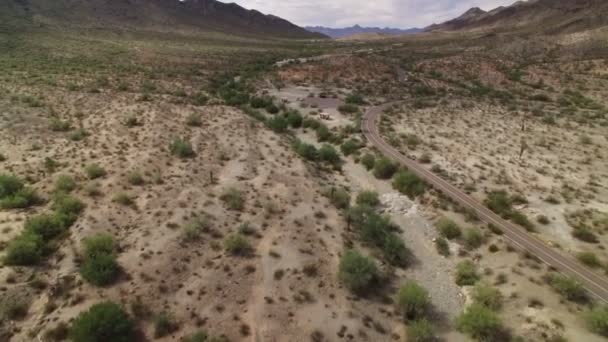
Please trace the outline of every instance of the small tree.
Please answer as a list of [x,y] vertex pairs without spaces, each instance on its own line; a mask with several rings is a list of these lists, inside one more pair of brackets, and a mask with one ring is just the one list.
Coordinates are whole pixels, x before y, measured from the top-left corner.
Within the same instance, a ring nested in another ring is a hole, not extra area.
[[119,342],[128,342],[133,340],[134,325],[125,310],[120,306],[111,302],[104,302],[94,305],[87,311],[80,314],[73,322],[70,329],[70,337],[73,342],[104,342],[108,341]]
[[341,162],[341,158],[336,150],[333,146],[328,144],[324,144],[318,151],[318,156],[321,161],[324,161],[333,165],[337,165]]
[[497,315],[491,310],[480,304],[473,304],[464,311],[457,319],[457,326],[460,331],[469,335],[473,338],[480,341],[494,341],[496,336],[499,334],[502,329],[502,324]]
[[405,320],[416,320],[424,317],[426,314],[430,305],[430,297],[428,291],[414,281],[409,281],[400,288],[397,297],[397,305]]
[[380,274],[378,269],[373,260],[362,255],[357,250],[347,250],[342,257],[339,266],[339,277],[346,287],[356,293],[362,293],[369,290],[374,283],[379,279]]

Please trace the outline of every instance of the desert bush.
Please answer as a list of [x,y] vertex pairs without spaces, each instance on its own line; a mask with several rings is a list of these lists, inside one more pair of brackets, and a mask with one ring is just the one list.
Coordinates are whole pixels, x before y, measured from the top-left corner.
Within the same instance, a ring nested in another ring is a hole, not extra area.
[[106,170],[99,165],[97,164],[89,164],[85,169],[85,174],[86,172],[88,178],[91,179],[96,179],[102,177],[103,177],[107,174]]
[[381,179],[388,179],[392,177],[395,173],[397,171],[397,167],[392,161],[385,157],[381,157],[375,160],[373,173],[376,178]]
[[372,259],[364,256],[355,250],[346,250],[341,259],[339,266],[339,278],[344,285],[353,292],[360,294],[369,290],[380,277],[380,273],[376,265]]
[[438,237],[435,241],[435,245],[439,254],[447,257],[448,256],[450,255],[450,251],[448,242],[447,241],[444,237]]
[[340,113],[347,114],[353,114],[359,112],[359,107],[355,104],[349,103],[338,106],[338,111],[339,109]]
[[572,301],[579,302],[583,302],[588,299],[586,291],[582,285],[575,279],[569,276],[563,274],[557,273],[552,273],[547,276],[548,284],[565,299]]
[[245,237],[239,233],[234,233],[236,234],[231,234],[227,236],[224,240],[224,247],[229,254],[236,255],[246,255],[251,251],[251,247],[249,243]]
[[319,142],[323,142],[331,140],[333,135],[332,134],[328,127],[321,123],[320,123],[318,127],[315,129],[316,133],[317,139]]
[[126,311],[119,305],[112,302],[103,302],[94,305],[85,312],[79,314],[72,323],[69,335],[71,340],[75,342],[104,342],[108,341],[119,342],[128,342],[133,340],[134,336],[134,325]]
[[351,198],[349,193],[343,188],[329,187],[331,188],[326,189],[324,193],[325,195],[336,208],[341,209],[347,209],[350,205]]
[[53,199],[53,203],[51,207],[55,212],[63,221],[65,226],[69,226],[73,224],[76,220],[78,216],[84,208],[84,204],[77,198],[73,196],[63,193],[59,193],[54,195]]
[[294,148],[297,154],[306,159],[309,160],[313,161],[317,159],[318,155],[317,148],[313,145],[305,143],[299,140],[296,140],[293,145]]
[[608,306],[596,306],[584,315],[584,318],[588,328],[592,332],[605,337],[608,337]]
[[283,116],[273,116],[267,120],[267,126],[272,130],[277,133],[284,133],[288,128],[289,123],[288,122]]
[[245,195],[239,190],[235,188],[229,188],[224,191],[220,198],[229,209],[239,211],[243,210],[245,205]]
[[190,142],[184,139],[180,138],[174,138],[171,142],[169,146],[169,150],[171,154],[179,157],[180,158],[190,158],[195,156],[193,148]]
[[61,119],[55,119],[51,121],[50,128],[52,131],[59,132],[66,132],[70,130],[71,129],[71,125],[69,122],[60,120]]
[[6,254],[3,261],[8,265],[21,266],[27,266],[37,264],[41,259],[43,255],[44,243],[43,239],[38,235],[27,232],[18,236],[9,242],[6,248]]
[[579,261],[588,266],[592,268],[598,268],[602,266],[602,263],[594,252],[581,252],[576,255],[576,256]]
[[0,174],[0,208],[5,209],[26,208],[41,202],[35,191],[25,186],[21,180],[15,176],[7,174]]
[[76,189],[77,185],[76,182],[71,176],[67,175],[59,175],[56,180],[55,183],[55,191],[68,193]]
[[510,219],[515,223],[520,225],[529,231],[535,231],[535,226],[526,215],[514,209],[513,208],[513,204],[522,204],[527,203],[527,200],[523,197],[519,195],[510,195],[504,190],[490,192],[484,202],[486,206],[497,214],[506,219]]
[[300,128],[302,125],[303,121],[303,117],[301,113],[295,110],[290,110],[287,114],[286,118],[289,125],[293,128]]
[[479,282],[480,277],[477,271],[477,268],[474,263],[468,260],[466,260],[457,264],[456,268],[456,272],[455,279],[457,285],[461,286],[474,285],[478,280]]
[[209,100],[208,96],[202,93],[198,92],[198,93],[193,94],[191,98],[191,103],[195,106],[203,106],[207,104]]
[[87,238],[83,241],[84,245],[84,259],[80,268],[80,273],[83,278],[90,283],[97,286],[103,286],[108,285],[115,281],[119,274],[119,267],[114,254],[114,244],[112,236],[105,234],[100,234]]
[[476,228],[472,227],[471,228],[467,228],[464,232],[463,237],[463,239],[467,248],[471,249],[475,249],[480,247],[483,243],[484,239],[482,234],[480,230]]
[[135,203],[134,202],[130,195],[126,193],[122,192],[120,192],[113,197],[112,201],[121,205],[126,206],[131,206]]
[[409,281],[399,289],[396,301],[400,312],[405,320],[417,320],[425,317],[431,304],[429,294],[427,290],[415,282],[413,281]]
[[135,185],[137,186],[145,184],[145,181],[142,174],[136,171],[132,171],[127,174],[127,180],[131,185]]
[[425,319],[422,319],[409,323],[407,327],[407,342],[431,342],[435,341],[434,329],[429,321]]
[[362,147],[360,142],[358,141],[359,140],[349,139],[340,146],[340,148],[342,152],[345,156],[348,156],[352,154]]
[[364,99],[361,95],[353,93],[354,94],[350,94],[345,98],[345,102],[348,104],[360,105],[364,105],[365,104],[365,100]]
[[365,205],[371,207],[375,207],[379,205],[380,203],[379,197],[377,192],[373,191],[362,191],[357,195],[356,202],[359,205]]
[[590,243],[596,243],[599,241],[597,236],[589,227],[582,225],[575,227],[572,231],[572,235],[576,238],[582,241]]
[[55,214],[42,214],[30,217],[26,221],[25,226],[25,230],[41,237],[44,241],[48,241],[55,238],[64,233],[67,228],[66,223],[61,215]]
[[403,267],[408,265],[410,260],[411,255],[409,250],[406,246],[403,240],[393,233],[390,232],[385,235],[383,242],[379,246],[382,252],[383,257],[389,264],[394,265],[403,266]]
[[90,135],[90,133],[83,128],[78,128],[69,134],[69,139],[73,141],[80,141]]
[[502,329],[502,324],[496,313],[484,306],[476,303],[470,306],[457,318],[456,323],[457,326],[460,331],[467,334],[477,341],[494,341]]
[[375,156],[369,153],[367,153],[361,158],[361,162],[367,170],[371,170],[374,168],[375,164],[375,160],[376,160]]
[[445,217],[443,217],[436,222],[435,225],[441,235],[449,240],[451,240],[459,237],[462,235],[461,228],[453,221]]
[[539,215],[537,218],[537,222],[541,224],[546,225],[550,223],[550,221],[548,217],[544,215]]
[[187,336],[182,339],[182,342],[228,342],[228,339],[223,336],[212,336],[203,331],[199,331],[191,335]]
[[339,165],[341,161],[341,159],[338,153],[335,148],[331,145],[327,144],[323,144],[319,150],[318,151],[318,156],[320,160],[328,163],[334,165]]
[[170,314],[166,312],[162,312],[157,315],[153,318],[154,330],[154,338],[160,338],[166,336],[176,331],[178,327],[178,325]]
[[186,120],[186,124],[189,126],[196,127],[198,127],[202,125],[202,117],[200,114],[196,113],[193,113],[189,115]]
[[394,175],[392,180],[392,184],[395,189],[411,198],[415,198],[421,195],[425,192],[426,186],[424,182],[415,174],[408,170],[401,170]]
[[490,309],[495,311],[500,309],[502,305],[503,298],[501,292],[496,288],[488,284],[481,282],[474,287],[472,295],[474,302],[482,305]]
[[272,98],[268,97],[261,97],[253,96],[255,97],[251,97],[250,102],[251,107],[254,108],[258,109],[265,108],[273,104]]

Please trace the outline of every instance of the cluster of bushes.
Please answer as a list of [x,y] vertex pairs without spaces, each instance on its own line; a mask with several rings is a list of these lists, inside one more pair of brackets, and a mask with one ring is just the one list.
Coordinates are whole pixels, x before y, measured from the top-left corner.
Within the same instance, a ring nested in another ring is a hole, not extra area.
[[596,306],[584,315],[585,320],[589,330],[601,336],[608,337],[608,306]]
[[473,302],[456,320],[456,325],[459,330],[471,336],[473,339],[481,341],[494,341],[502,334],[503,326],[501,321],[496,312],[502,307],[503,297],[499,290],[494,287],[484,283],[479,283],[474,288],[472,292]]
[[227,80],[229,76],[225,76],[226,78],[222,81],[226,81],[218,90],[219,95],[224,101],[226,105],[233,106],[240,106],[249,103],[250,99],[250,95],[251,89],[243,82],[238,82],[233,79]]
[[297,140],[293,143],[293,147],[297,154],[307,160],[314,161],[324,162],[329,164],[335,167],[339,167],[341,165],[342,161],[338,152],[332,145],[328,144],[324,144],[318,149],[313,145],[305,143],[299,140]]
[[417,175],[412,172],[408,170],[401,170],[395,174],[392,179],[392,184],[395,189],[411,198],[415,198],[425,193],[426,187],[426,183],[420,179]]
[[476,266],[473,262],[469,260],[465,260],[457,264],[456,268],[455,281],[457,285],[462,286],[470,286],[475,284],[481,279]]
[[9,209],[26,208],[37,204],[41,202],[40,197],[36,194],[35,190],[24,185],[23,181],[15,176],[6,174],[0,174],[0,208],[5,209]]
[[77,220],[78,216],[84,207],[83,203],[76,198],[64,193],[58,193],[54,195],[52,208],[53,212],[34,216],[26,220],[24,232],[8,243],[6,250],[5,263],[11,265],[34,265],[41,261],[42,257],[50,254],[53,250],[58,240],[63,237],[68,228]]
[[376,213],[372,207],[365,205],[356,205],[348,210],[347,217],[350,222],[362,240],[378,248],[387,262],[393,265],[404,266],[408,264],[410,257],[410,252],[401,238],[395,232],[398,228],[392,223],[388,217]]
[[281,115],[275,115],[265,121],[268,127],[277,133],[282,133],[286,132],[289,127],[298,128],[302,126],[303,122],[303,118],[300,112],[295,110],[291,110]]
[[565,299],[570,301],[579,302],[584,302],[588,300],[588,296],[586,291],[582,285],[578,281],[572,277],[568,276],[564,274],[552,272],[546,276],[546,280],[551,287]]
[[503,190],[490,192],[484,202],[487,207],[497,214],[506,219],[509,219],[515,223],[520,225],[529,231],[534,231],[535,227],[532,221],[524,214],[514,209],[512,205],[521,204],[526,204],[527,200],[521,196],[518,195],[512,196]]
[[359,108],[358,105],[351,103],[345,103],[347,104],[340,105],[338,108],[339,112],[345,114],[353,114],[359,112]]
[[80,267],[80,273],[83,278],[90,283],[97,286],[104,286],[113,283],[119,275],[119,268],[114,251],[114,244],[112,236],[105,234],[100,234],[87,238],[83,241],[84,245],[83,261]]

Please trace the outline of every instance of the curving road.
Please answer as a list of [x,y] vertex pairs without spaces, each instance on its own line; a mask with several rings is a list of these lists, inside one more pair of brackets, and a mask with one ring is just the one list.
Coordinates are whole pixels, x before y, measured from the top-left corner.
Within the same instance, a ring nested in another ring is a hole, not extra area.
[[604,303],[608,303],[608,279],[589,269],[571,257],[548,246],[538,238],[512,223],[503,219],[481,203],[425,168],[421,165],[403,155],[391,146],[380,136],[377,125],[378,118],[383,111],[395,103],[388,103],[380,106],[370,107],[366,112],[362,122],[362,130],[367,139],[383,154],[405,166],[438,190],[442,192],[453,200],[476,213],[480,220],[493,225],[501,229],[505,238],[516,247],[524,251],[528,251],[550,266],[563,273],[571,276],[578,280],[586,289],[592,295]]

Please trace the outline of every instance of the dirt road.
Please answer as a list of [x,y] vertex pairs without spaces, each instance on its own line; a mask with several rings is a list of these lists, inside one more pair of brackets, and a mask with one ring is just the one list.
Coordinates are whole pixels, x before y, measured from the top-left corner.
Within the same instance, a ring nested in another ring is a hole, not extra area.
[[571,257],[548,246],[539,239],[525,231],[522,227],[517,226],[510,222],[505,220],[490,210],[481,203],[425,168],[415,161],[408,158],[392,147],[380,136],[377,125],[378,118],[385,109],[393,104],[389,103],[380,106],[370,107],[367,111],[362,122],[362,129],[365,136],[380,152],[403,165],[415,173],[436,189],[442,192],[453,200],[476,213],[481,220],[502,230],[506,239],[516,247],[524,251],[528,251],[550,266],[563,273],[571,276],[578,280],[592,296],[603,302],[608,304],[608,279],[587,268]]

